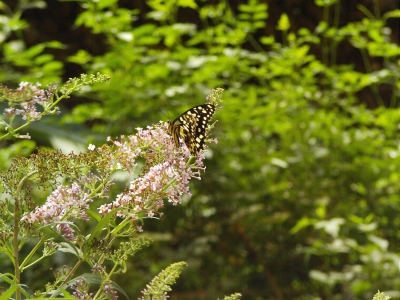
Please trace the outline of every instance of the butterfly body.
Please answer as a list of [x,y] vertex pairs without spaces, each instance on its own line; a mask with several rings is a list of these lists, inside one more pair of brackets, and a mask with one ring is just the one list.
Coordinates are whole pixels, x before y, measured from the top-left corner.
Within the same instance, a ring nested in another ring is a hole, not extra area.
[[215,111],[215,106],[211,104],[204,104],[202,105],[196,106],[188,110],[181,115],[172,122],[168,121],[168,131],[173,138],[176,147],[180,146],[179,138],[182,138],[187,146],[190,152],[195,157],[200,151],[204,149],[204,143],[206,136],[206,131],[209,121],[212,117]]

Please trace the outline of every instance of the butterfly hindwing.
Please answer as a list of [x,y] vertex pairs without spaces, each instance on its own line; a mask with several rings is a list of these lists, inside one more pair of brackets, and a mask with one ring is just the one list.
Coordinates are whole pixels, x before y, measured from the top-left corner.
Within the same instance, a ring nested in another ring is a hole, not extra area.
[[195,156],[202,150],[204,149],[204,143],[206,136],[206,131],[209,121],[212,117],[215,111],[215,106],[211,104],[205,104],[203,105],[195,106],[184,113],[172,122],[169,122],[168,132],[173,136],[175,144],[178,148],[179,144],[179,136],[183,139],[189,150],[192,155]]

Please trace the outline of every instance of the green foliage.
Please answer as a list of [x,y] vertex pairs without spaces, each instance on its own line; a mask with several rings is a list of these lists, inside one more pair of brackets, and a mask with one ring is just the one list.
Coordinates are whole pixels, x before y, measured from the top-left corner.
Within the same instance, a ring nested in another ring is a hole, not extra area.
[[39,81],[44,85],[60,83],[63,67],[63,63],[54,59],[54,55],[45,52],[49,49],[63,49],[63,44],[58,41],[50,41],[38,44],[28,47],[23,35],[23,31],[29,26],[28,22],[22,18],[22,13],[27,10],[34,8],[41,9],[45,8],[46,4],[44,1],[19,1],[14,11],[3,1],[0,2],[1,23],[0,32],[0,49],[2,53],[2,63],[0,69],[0,82],[23,82],[21,81],[35,82]]
[[12,80],[10,79],[18,78],[22,81],[34,82],[39,81],[43,84],[59,83],[62,74],[63,62],[55,61],[53,55],[44,53],[46,49],[62,49],[62,44],[56,41],[46,43],[38,44],[28,48],[27,48],[21,43],[16,42],[12,44],[10,43],[5,44],[3,48],[4,58],[5,64],[10,64],[16,67],[25,69],[26,73],[9,74],[1,78],[1,82]]

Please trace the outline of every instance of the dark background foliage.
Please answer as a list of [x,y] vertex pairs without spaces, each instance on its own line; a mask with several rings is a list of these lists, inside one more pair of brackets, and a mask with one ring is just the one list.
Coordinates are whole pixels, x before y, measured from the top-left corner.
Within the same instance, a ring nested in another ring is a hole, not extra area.
[[[172,292],[171,299],[214,299],[233,292],[241,292],[244,299],[371,299],[378,289],[400,299],[399,252],[400,207],[399,94],[400,83],[398,1],[230,1],[101,1],[97,2],[31,1],[5,1],[10,10],[2,9],[9,23],[3,21],[0,81],[11,87],[24,80],[45,84],[64,81],[83,73],[103,72],[111,76],[110,83],[87,90],[64,103],[62,118],[49,118],[29,129],[33,139],[29,142],[6,141],[1,154],[6,157],[33,151],[35,146],[60,148],[64,151],[84,149],[88,143],[104,143],[106,136],[134,133],[136,127],[143,127],[166,119],[160,109],[172,118],[194,105],[201,104],[212,88],[224,87],[224,109],[215,116],[218,121],[212,135],[220,142],[211,146],[202,180],[193,182],[192,197],[177,207],[168,204],[161,220],[150,220],[145,223],[145,233],[155,240],[154,245],[131,259],[128,273],[115,279],[134,299],[148,281],[163,268],[176,261],[185,260],[189,265]],[[37,272],[44,282],[52,279],[49,267],[68,263],[65,257],[56,257]]]

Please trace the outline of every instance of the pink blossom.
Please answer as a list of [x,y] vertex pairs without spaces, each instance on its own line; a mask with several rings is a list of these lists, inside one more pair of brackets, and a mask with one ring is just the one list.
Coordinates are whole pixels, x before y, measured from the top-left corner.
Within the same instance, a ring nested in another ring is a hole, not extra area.
[[127,140],[112,141],[116,147],[116,157],[120,157],[119,161],[126,169],[136,166],[135,161],[138,156],[143,157],[146,161],[147,168],[145,173],[131,181],[128,188],[123,193],[118,194],[114,202],[102,205],[99,209],[100,213],[104,215],[115,209],[118,209],[117,216],[136,218],[143,213],[148,216],[152,217],[157,214],[161,215],[160,209],[164,206],[163,201],[165,198],[174,205],[181,203],[183,195],[191,196],[189,189],[189,183],[191,178],[200,179],[200,171],[205,169],[203,164],[204,154],[200,153],[193,164],[187,164],[190,154],[185,144],[182,142],[182,147],[176,148],[171,137],[167,132],[165,123],[161,123],[153,127],[147,127],[147,129],[137,128],[138,132],[133,136],[129,136]]
[[73,183],[70,188],[65,186],[60,186],[49,195],[45,203],[41,206],[35,208],[35,211],[25,214],[21,220],[28,223],[36,223],[47,224],[58,223],[55,228],[65,237],[70,240],[75,240],[74,231],[68,223],[73,221],[75,219],[82,219],[88,222],[89,218],[85,211],[89,209],[89,204],[92,200],[77,183]]

